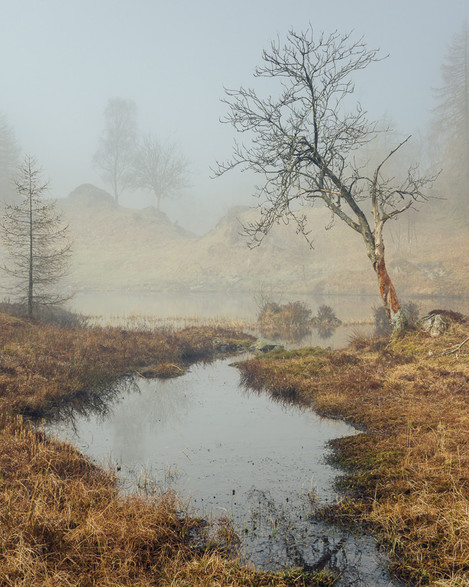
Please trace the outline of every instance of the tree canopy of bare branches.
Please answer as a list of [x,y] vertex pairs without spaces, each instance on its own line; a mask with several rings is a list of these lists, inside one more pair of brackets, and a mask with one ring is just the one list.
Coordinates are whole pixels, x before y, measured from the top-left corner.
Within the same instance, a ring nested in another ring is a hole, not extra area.
[[435,111],[435,118],[433,142],[440,147],[443,166],[441,181],[443,185],[442,190],[449,201],[450,209],[458,219],[465,222],[466,227],[469,227],[469,78],[469,27],[466,21],[461,29],[455,36],[448,50],[446,58],[442,65],[442,87],[434,91],[438,102]]
[[103,180],[111,186],[116,204],[122,192],[131,186],[133,181],[133,170],[137,146],[137,124],[136,117],[137,109],[135,103],[131,100],[119,98],[114,98],[109,100],[104,113],[105,117],[105,127],[96,152],[93,159],[94,163],[101,171]]
[[18,163],[19,153],[19,149],[13,129],[8,123],[6,117],[0,113],[0,201],[7,202],[13,202],[15,195],[11,180],[15,172]]
[[143,138],[135,159],[134,172],[134,186],[151,191],[156,199],[156,209],[160,210],[160,199],[175,196],[179,190],[187,186],[187,175],[188,163],[184,156],[178,152],[177,147],[171,143],[161,143],[154,135],[148,134]]
[[284,43],[277,39],[262,55],[263,64],[255,69],[255,77],[276,80],[270,95],[262,96],[253,88],[227,89],[224,101],[228,107],[228,113],[222,121],[233,125],[236,131],[244,136],[245,142],[235,142],[233,157],[229,162],[218,163],[216,173],[220,175],[235,168],[254,171],[264,178],[256,194],[260,199],[261,218],[258,222],[245,227],[253,245],[259,244],[275,223],[286,217],[295,220],[299,232],[308,235],[306,217],[301,206],[310,206],[318,201],[326,205],[335,216],[361,235],[369,258],[378,277],[380,291],[387,314],[396,331],[405,326],[405,319],[385,264],[383,228],[387,221],[405,212],[417,202],[425,199],[424,189],[431,179],[419,175],[417,168],[411,166],[400,180],[385,175],[386,162],[410,139],[404,139],[389,152],[371,173],[365,174],[364,167],[356,163],[356,156],[363,147],[375,139],[379,130],[377,123],[369,122],[362,107],[351,98],[354,91],[353,75],[380,60],[378,50],[369,50],[361,38],[355,42],[350,34],[315,34],[311,26],[303,33],[290,31]]
[[1,268],[12,277],[14,282],[13,291],[18,294],[20,301],[27,305],[28,316],[32,317],[36,308],[42,305],[57,305],[71,297],[60,293],[58,284],[68,271],[71,252],[71,242],[68,235],[68,226],[64,225],[53,200],[47,200],[43,198],[48,188],[48,183],[43,181],[40,168],[34,158],[26,156],[14,181],[17,193],[22,200],[16,205],[6,205],[3,216],[0,221],[0,237],[8,252],[8,258]]

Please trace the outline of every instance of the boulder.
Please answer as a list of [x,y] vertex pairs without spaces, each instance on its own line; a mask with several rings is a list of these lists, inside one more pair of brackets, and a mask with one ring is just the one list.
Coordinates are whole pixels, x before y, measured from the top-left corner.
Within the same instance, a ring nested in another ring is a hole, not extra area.
[[419,322],[419,325],[424,331],[428,333],[433,337],[437,337],[444,333],[448,329],[449,325],[449,321],[444,318],[442,314],[433,313],[423,317]]
[[70,193],[68,197],[75,200],[80,201],[85,205],[90,206],[98,204],[105,204],[113,206],[116,205],[113,196],[106,191],[97,187],[92,184],[82,184]]
[[274,342],[266,339],[259,338],[255,342],[250,348],[250,350],[263,352],[265,353],[269,352],[273,350],[284,350],[283,345]]

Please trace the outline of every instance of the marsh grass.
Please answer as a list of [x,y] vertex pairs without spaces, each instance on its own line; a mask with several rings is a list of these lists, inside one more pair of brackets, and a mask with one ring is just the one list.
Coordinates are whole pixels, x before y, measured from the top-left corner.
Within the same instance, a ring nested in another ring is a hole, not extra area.
[[215,338],[238,342],[249,338],[233,330],[219,327],[188,327],[179,331],[168,328],[127,330],[115,327],[75,328],[58,327],[54,324],[32,323],[20,318],[0,314],[0,345],[1,349],[0,378],[0,409],[34,417],[44,416],[58,403],[70,400],[91,389],[96,393],[124,374],[137,371],[149,365],[172,365],[173,371],[183,370],[185,365],[195,360],[215,358],[217,351],[212,343]]
[[357,337],[347,350],[329,351],[315,348],[254,359],[240,365],[245,384],[315,408],[321,414],[348,419],[365,432],[335,441],[336,461],[347,470],[340,483],[346,497],[340,504],[321,510],[323,518],[372,529],[385,549],[393,554],[392,570],[408,584],[467,585],[469,581],[469,350],[467,344],[449,355],[469,334],[467,325],[453,322],[448,333],[435,339],[416,329],[391,342],[386,339]]
[[250,332],[256,330],[256,323],[245,321],[247,320],[229,318],[224,316],[212,317],[201,317],[196,315],[190,316],[169,316],[162,318],[154,315],[135,313],[134,312],[127,314],[114,314],[107,317],[97,316],[89,316],[88,321],[91,326],[98,327],[116,327],[133,330],[144,330],[151,331],[155,329],[162,329],[179,330],[191,327],[212,327],[230,329],[239,331]]
[[47,416],[63,404],[101,395],[116,378],[149,364],[184,365],[196,359],[212,359],[218,352],[212,344],[214,338],[236,341],[247,337],[233,330],[213,327],[190,327],[176,331],[166,328],[157,330],[143,329],[63,327],[56,324],[27,321],[19,317],[0,315],[0,585],[66,586],[175,585],[181,586],[230,585],[331,585],[331,575],[319,574],[316,578],[298,569],[276,574],[246,568],[228,557],[217,542],[202,547],[194,542],[192,535],[203,522],[191,516],[186,507],[172,492],[162,493],[144,488],[139,494],[125,495],[119,491],[114,474],[95,466],[69,444],[52,439],[27,419]]

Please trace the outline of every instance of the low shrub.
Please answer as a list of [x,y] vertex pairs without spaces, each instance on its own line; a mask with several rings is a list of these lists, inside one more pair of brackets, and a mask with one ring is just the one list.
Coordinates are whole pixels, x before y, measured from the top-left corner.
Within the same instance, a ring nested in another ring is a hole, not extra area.
[[260,311],[258,318],[258,324],[262,335],[274,339],[299,340],[307,334],[311,332],[311,310],[301,301],[290,302],[285,304],[281,304],[269,301],[264,303]]

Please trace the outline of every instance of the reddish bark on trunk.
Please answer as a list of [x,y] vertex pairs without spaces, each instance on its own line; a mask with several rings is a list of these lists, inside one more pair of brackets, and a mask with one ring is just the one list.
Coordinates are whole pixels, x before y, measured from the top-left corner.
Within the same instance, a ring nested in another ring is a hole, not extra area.
[[380,292],[389,318],[398,313],[400,306],[395,289],[389,276],[385,264],[384,259],[382,259],[377,262],[376,271],[378,277]]

